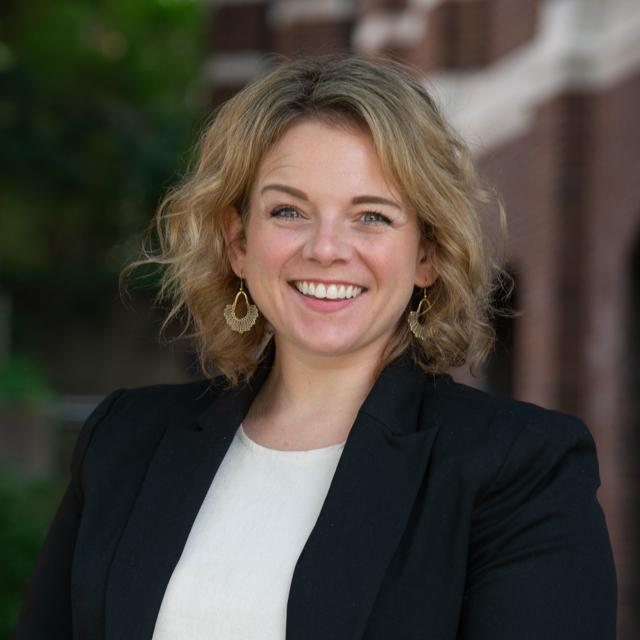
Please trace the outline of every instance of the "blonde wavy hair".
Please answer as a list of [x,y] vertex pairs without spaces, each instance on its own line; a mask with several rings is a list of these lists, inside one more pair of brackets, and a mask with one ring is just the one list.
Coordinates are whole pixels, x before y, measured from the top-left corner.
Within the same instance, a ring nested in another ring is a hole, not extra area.
[[[142,265],[160,265],[162,272],[158,300],[170,302],[163,329],[176,319],[182,321],[182,335],[196,339],[202,372],[209,377],[220,371],[232,386],[252,376],[267,350],[270,326],[262,314],[251,331],[241,334],[232,331],[225,322],[223,310],[235,297],[240,282],[231,268],[223,234],[230,205],[238,211],[244,227],[247,219],[250,192],[262,157],[292,124],[304,119],[317,119],[337,125],[364,127],[370,132],[383,168],[418,217],[419,229],[432,246],[432,263],[439,277],[428,290],[430,308],[423,320],[427,330],[426,339],[418,341],[410,331],[406,319],[400,322],[382,357],[378,371],[408,348],[414,360],[428,373],[436,373],[470,362],[472,369],[489,355],[496,336],[490,318],[501,311],[492,304],[497,287],[510,292],[514,282],[495,257],[489,255],[480,216],[486,202],[495,201],[501,241],[506,241],[506,216],[500,203],[479,185],[466,145],[446,122],[437,106],[410,68],[394,60],[350,55],[333,55],[279,62],[274,69],[239,92],[216,110],[201,136],[194,165],[181,184],[169,192],[159,207],[144,255],[124,269],[123,275]],[[416,308],[423,292],[416,288],[405,313]]]

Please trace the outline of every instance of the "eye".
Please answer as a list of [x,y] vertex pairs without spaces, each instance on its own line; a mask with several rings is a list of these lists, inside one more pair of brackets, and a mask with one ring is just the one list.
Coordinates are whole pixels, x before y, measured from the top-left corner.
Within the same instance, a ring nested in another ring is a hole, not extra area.
[[387,225],[391,224],[391,220],[379,212],[373,211],[369,211],[362,214],[362,219],[365,223],[375,225],[379,224],[382,225]]
[[271,217],[274,217],[288,219],[296,219],[300,217],[300,213],[293,207],[287,205],[275,207],[270,213]]

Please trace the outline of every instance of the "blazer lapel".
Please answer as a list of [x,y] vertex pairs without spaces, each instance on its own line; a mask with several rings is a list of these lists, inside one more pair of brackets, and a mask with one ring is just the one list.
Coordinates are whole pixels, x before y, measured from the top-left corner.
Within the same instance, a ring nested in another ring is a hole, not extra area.
[[[436,428],[419,429],[422,406],[433,383],[404,356],[385,368],[360,410],[350,432],[320,514],[295,566],[287,610],[287,640],[354,640],[362,635],[384,572],[398,544],[414,501],[425,477]],[[193,423],[168,426],[152,460],[111,565],[105,604],[105,640],[150,640],[164,593],[202,502],[239,425],[268,374],[272,360],[272,355],[249,384],[220,392],[208,409]]]
[[402,535],[413,504],[425,479],[433,442],[438,430],[435,424],[424,430],[417,430],[423,399],[429,395],[429,379],[404,358],[384,370],[361,409],[350,433],[318,519],[296,564],[289,596],[287,615],[287,640],[354,640],[362,636],[383,576]]
[[113,560],[108,581],[105,605],[105,640],[150,640],[167,584],[178,561],[193,523],[211,483],[240,423],[246,414],[254,397],[267,375],[269,367],[261,367],[251,382],[232,389],[222,391],[199,419],[183,425],[168,425],[150,464]]

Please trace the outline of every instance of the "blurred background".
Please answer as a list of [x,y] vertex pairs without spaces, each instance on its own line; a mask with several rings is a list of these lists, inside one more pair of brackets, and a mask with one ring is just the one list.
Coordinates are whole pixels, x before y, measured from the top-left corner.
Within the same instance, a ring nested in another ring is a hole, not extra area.
[[67,479],[69,454],[80,425],[103,395],[114,388],[190,380],[199,376],[189,343],[162,344],[157,338],[163,310],[153,307],[154,276],[121,300],[117,273],[136,254],[160,197],[186,170],[198,132],[212,108],[269,68],[271,52],[288,56],[345,51],[390,54],[415,66],[454,125],[468,141],[483,179],[502,194],[510,225],[509,268],[518,285],[509,303],[523,315],[497,324],[499,342],[490,361],[475,378],[464,369],[450,372],[461,382],[578,415],[589,425],[598,447],[602,485],[598,493],[610,529],[618,573],[620,640],[640,638],[640,338],[640,3],[636,0],[99,0],[4,0],[0,7],[0,639],[7,638],[39,547]]

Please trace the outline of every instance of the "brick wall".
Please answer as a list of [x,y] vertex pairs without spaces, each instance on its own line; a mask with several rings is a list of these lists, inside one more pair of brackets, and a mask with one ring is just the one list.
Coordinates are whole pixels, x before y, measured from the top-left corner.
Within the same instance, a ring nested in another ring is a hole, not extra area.
[[539,106],[532,128],[522,137],[492,151],[480,160],[481,173],[502,193],[510,221],[510,259],[518,275],[518,300],[524,315],[516,320],[513,383],[515,396],[582,416],[597,441],[602,482],[599,494],[610,527],[619,578],[621,638],[633,638],[637,633],[640,491],[640,406],[637,399],[640,315],[638,311],[639,258],[633,271],[633,256],[640,254],[640,137],[632,126],[634,105],[640,104],[640,74],[606,90],[559,95]]

